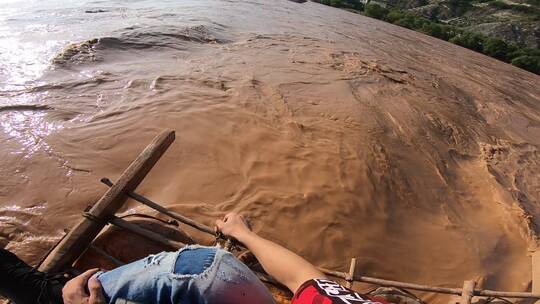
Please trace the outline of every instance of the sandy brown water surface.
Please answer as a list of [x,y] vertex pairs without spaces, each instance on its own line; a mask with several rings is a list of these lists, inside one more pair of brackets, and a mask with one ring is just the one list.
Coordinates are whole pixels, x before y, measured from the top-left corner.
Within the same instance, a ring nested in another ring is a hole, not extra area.
[[[5,85],[0,93],[0,243],[35,264],[80,216],[82,209],[95,202],[106,189],[98,180],[105,175],[114,180],[161,129],[176,129],[177,140],[137,190],[170,208],[210,225],[216,217],[233,210],[245,213],[252,221],[255,230],[301,254],[318,265],[346,272],[350,257],[358,258],[358,271],[366,275],[425,284],[457,287],[466,279],[477,279],[484,288],[526,292],[531,284],[530,252],[537,248],[540,218],[540,77],[449,43],[363,16],[312,3],[299,4],[287,1],[201,1],[178,4],[166,2],[166,10],[153,2],[134,11],[124,3],[103,1],[84,4],[105,10],[73,27],[76,45],[63,44],[55,50],[41,76],[22,85],[7,85],[10,75],[4,74]],[[97,33],[92,25],[118,22]],[[424,295],[424,300],[446,302],[446,298]],[[74,8],[84,14],[85,6]],[[154,214],[143,208],[136,211]]]

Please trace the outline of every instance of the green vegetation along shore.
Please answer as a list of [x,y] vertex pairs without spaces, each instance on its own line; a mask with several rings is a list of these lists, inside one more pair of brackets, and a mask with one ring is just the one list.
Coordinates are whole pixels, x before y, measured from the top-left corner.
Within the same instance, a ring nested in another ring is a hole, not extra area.
[[395,8],[387,8],[377,4],[371,3],[364,5],[356,0],[319,0],[320,3],[336,7],[352,10],[370,17],[385,21],[441,39],[484,54],[534,73],[540,75],[540,49],[520,47],[515,44],[506,42],[500,38],[491,37],[478,33],[465,30],[460,27],[445,24]]

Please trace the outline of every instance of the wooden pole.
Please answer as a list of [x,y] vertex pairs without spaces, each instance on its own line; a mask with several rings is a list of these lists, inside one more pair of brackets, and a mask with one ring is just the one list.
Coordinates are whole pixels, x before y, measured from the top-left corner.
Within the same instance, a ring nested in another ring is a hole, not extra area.
[[538,293],[524,292],[507,292],[503,291],[483,290],[475,290],[475,295],[478,296],[492,297],[509,298],[531,298],[540,299],[540,294]]
[[348,275],[348,279],[346,281],[346,287],[350,289],[351,288],[352,288],[354,280],[354,276],[356,267],[356,258],[352,258],[351,261]]
[[87,212],[95,218],[93,219],[86,217],[81,220],[68,234],[49,255],[41,265],[39,270],[45,272],[56,272],[70,266],[82,253],[102,229],[106,223],[106,219],[122,207],[127,197],[126,193],[133,191],[140,183],[155,164],[175,139],[175,132],[170,130],[161,133],[157,136],[152,141],[122,174],[115,185],[109,189],[93,207]]
[[129,231],[146,238],[150,240],[154,241],[175,249],[179,249],[185,246],[185,244],[171,240],[160,235],[152,231],[142,228],[137,225],[124,220],[115,216],[110,216],[109,222],[113,225]]
[[[356,275],[354,278],[355,281],[367,283],[375,285],[393,287],[416,290],[427,291],[438,293],[461,295],[461,288],[455,288],[437,287],[418,284],[401,282],[397,281],[388,280]],[[331,270],[323,268],[317,268],[325,274],[344,279],[346,280],[348,275],[347,273]]]
[[392,287],[415,290],[426,291],[438,293],[450,294],[461,295],[461,288],[451,288],[430,286],[418,284],[401,282],[381,279],[369,277],[361,276],[359,277],[355,277],[355,281],[357,281],[376,285]]
[[[131,198],[151,208],[183,223],[206,233],[216,236],[216,232],[211,228],[207,226],[197,222],[182,215],[167,209],[147,198],[135,192],[131,191],[126,194]],[[113,187],[114,184],[107,178],[102,178],[101,182],[110,187]]]
[[475,281],[470,280],[468,281],[464,281],[460,302],[460,304],[471,304],[472,297],[474,296],[474,289],[476,285]]
[[[540,250],[536,251],[532,254],[532,292],[535,293],[540,293]],[[537,301],[536,304],[540,304],[540,301]]]
[[[392,287],[438,293],[460,295],[462,294],[462,288],[454,288],[440,287],[410,283],[388,280],[364,276],[354,275],[354,281],[372,284],[375,285]],[[540,299],[540,293],[522,292],[511,292],[487,290],[475,290],[475,296],[510,298],[533,298]],[[348,273],[331,270],[320,267],[318,269],[325,274],[346,280],[349,274]]]

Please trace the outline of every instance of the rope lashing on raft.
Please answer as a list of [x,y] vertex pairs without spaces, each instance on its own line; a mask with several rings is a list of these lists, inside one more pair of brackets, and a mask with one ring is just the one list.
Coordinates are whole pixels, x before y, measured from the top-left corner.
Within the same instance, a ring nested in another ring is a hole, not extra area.
[[98,217],[94,215],[88,211],[86,211],[82,213],[82,216],[90,220],[104,225],[108,224],[108,221]]

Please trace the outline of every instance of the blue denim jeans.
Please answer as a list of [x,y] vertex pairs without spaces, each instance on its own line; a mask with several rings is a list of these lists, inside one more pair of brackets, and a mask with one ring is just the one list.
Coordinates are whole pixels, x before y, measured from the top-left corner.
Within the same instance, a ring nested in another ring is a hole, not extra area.
[[185,247],[177,252],[165,252],[147,257],[143,259],[97,275],[108,303],[142,303],[197,304],[239,304],[246,303],[267,304],[275,303],[269,291],[250,269],[238,260],[230,253],[216,247],[206,247],[193,245]]

